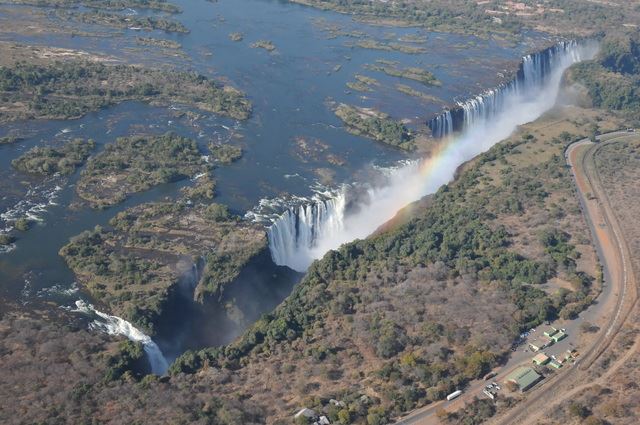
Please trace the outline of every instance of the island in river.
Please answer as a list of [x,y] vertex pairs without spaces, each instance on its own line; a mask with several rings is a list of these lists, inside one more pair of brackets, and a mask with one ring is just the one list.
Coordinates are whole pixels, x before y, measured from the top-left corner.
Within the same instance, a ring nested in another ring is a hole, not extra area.
[[[110,221],[111,230],[100,228],[85,232],[75,237],[59,251],[80,281],[100,303],[108,306],[109,310],[139,326],[149,333],[154,333],[154,325],[171,296],[178,290],[177,286],[185,275],[193,281],[189,282],[194,299],[202,300],[206,297],[220,298],[225,286],[233,281],[249,261],[267,248],[265,230],[230,215],[226,207],[215,203],[193,206],[186,202],[144,204],[121,212]],[[202,273],[191,274],[193,268],[203,267]]]
[[[1,373],[0,421],[11,423],[67,422],[288,423],[304,407],[334,423],[384,424],[411,410],[438,401],[456,388],[470,386],[492,368],[503,366],[519,333],[548,320],[571,320],[590,307],[604,289],[595,254],[562,153],[573,139],[632,125],[637,118],[637,42],[632,37],[606,47],[597,59],[571,68],[564,81],[584,108],[558,108],[459,168],[456,179],[363,240],[352,241],[315,261],[303,275],[273,261],[270,224],[289,217],[298,230],[317,213],[366,208],[398,167],[419,159],[419,153],[449,145],[431,136],[425,122],[444,108],[506,81],[523,55],[546,41],[537,33],[521,33],[512,23],[524,19],[540,30],[542,17],[492,16],[478,3],[453,3],[412,1],[401,8],[309,1],[313,5],[356,13],[360,19],[413,22],[442,30],[471,31],[488,39],[430,32],[423,28],[370,26],[341,15],[281,2],[223,0],[212,2],[126,0],[100,3],[107,12],[84,18],[95,1],[27,0],[0,5],[2,44],[1,138],[0,175],[2,236],[0,297]],[[463,412],[447,412],[446,423],[481,420],[504,411],[520,395],[510,391],[498,405],[472,404]],[[174,364],[163,377],[150,375],[145,353],[152,347]],[[120,336],[100,333],[114,328],[115,315],[130,322]],[[49,6],[66,6],[74,21],[69,25]],[[256,47],[278,51],[273,55],[244,45],[244,40],[271,40]],[[327,40],[323,19],[338,27]],[[582,16],[609,6],[588,4]],[[78,141],[95,140],[90,153]],[[614,13],[603,22],[625,23]],[[12,60],[27,53],[27,61]]]

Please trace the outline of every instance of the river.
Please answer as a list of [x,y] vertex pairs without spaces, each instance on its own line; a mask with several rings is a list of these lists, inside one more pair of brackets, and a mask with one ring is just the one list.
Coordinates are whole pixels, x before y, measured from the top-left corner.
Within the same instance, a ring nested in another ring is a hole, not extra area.
[[[353,184],[368,178],[372,169],[380,173],[417,159],[384,145],[346,132],[327,104],[337,102],[378,109],[396,118],[406,119],[410,127],[426,131],[425,123],[446,106],[492,87],[502,81],[504,71],[531,49],[530,43],[511,46],[474,37],[429,32],[419,28],[400,28],[362,24],[340,14],[274,0],[221,0],[217,2],[174,0],[185,11],[175,17],[192,31],[188,34],[144,33],[132,30],[107,31],[107,37],[54,34],[15,35],[3,33],[0,39],[38,45],[76,49],[112,56],[125,62],[159,66],[167,64],[223,79],[247,93],[255,108],[252,117],[244,123],[207,114],[195,122],[175,118],[174,111],[183,107],[159,108],[132,101],[70,121],[35,121],[10,123],[2,128],[0,135],[16,130],[27,136],[25,141],[0,148],[0,228],[10,227],[12,218],[29,214],[39,223],[20,237],[14,249],[0,255],[0,296],[28,305],[52,301],[60,305],[70,305],[81,296],[91,302],[89,295],[75,291],[74,278],[57,252],[74,235],[98,225],[105,225],[117,212],[144,202],[172,198],[188,181],[167,184],[133,196],[119,206],[100,211],[78,206],[74,188],[78,175],[42,180],[17,173],[9,163],[32,146],[60,143],[73,137],[95,138],[99,149],[117,137],[135,133],[160,133],[171,130],[194,139],[204,148],[210,139],[228,140],[235,133],[246,154],[239,162],[216,169],[219,201],[241,216],[256,209],[263,200],[281,200],[274,215],[288,210],[287,199],[308,199],[318,192],[319,181],[324,189],[339,191],[343,184]],[[183,349],[227,343],[249,323],[284,299],[300,275],[292,274],[275,282],[270,275],[242,280],[229,297],[240,297],[245,320],[239,325],[213,320],[205,324],[173,317],[165,323],[184,323],[190,326],[209,326],[211,336],[189,338],[178,345],[165,335],[158,345],[176,355]],[[426,87],[414,81],[397,78],[366,69],[380,59],[401,67],[428,68],[443,84],[438,87]],[[180,42],[185,57],[140,50],[134,39],[140,36],[151,36]],[[354,44],[363,40],[401,44],[422,49],[418,54],[362,48]],[[373,77],[380,83],[369,92],[356,92],[346,86],[357,74]],[[396,85],[402,83],[436,98],[428,101],[398,92]],[[271,40],[277,49],[273,52],[250,47],[253,41]],[[298,142],[303,139],[310,143],[313,152],[301,152]],[[101,31],[106,29],[88,25],[77,25],[79,31]],[[231,41],[229,33],[242,32],[243,41]],[[13,6],[14,13],[29,8]],[[328,161],[329,155],[339,161]],[[219,318],[219,312],[208,317]]]

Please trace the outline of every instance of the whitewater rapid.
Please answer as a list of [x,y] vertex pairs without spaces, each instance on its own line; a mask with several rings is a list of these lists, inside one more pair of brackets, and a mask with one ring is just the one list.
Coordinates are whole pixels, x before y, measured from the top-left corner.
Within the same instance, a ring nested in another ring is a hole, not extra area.
[[119,317],[106,314],[95,309],[93,305],[87,303],[82,300],[75,301],[76,307],[75,312],[80,312],[96,319],[89,324],[90,329],[100,331],[112,335],[120,335],[125,337],[134,342],[141,343],[147,355],[153,373],[157,375],[163,375],[168,369],[169,365],[158,345],[147,335],[135,327],[129,322]]
[[[367,237],[383,224],[393,218],[401,208],[433,192],[453,179],[455,171],[460,165],[485,151],[511,135],[518,126],[535,120],[555,105],[559,92],[563,73],[574,63],[594,58],[598,48],[595,42],[567,42],[533,55],[524,56],[518,75],[512,82],[461,103],[457,117],[446,111],[435,119],[440,120],[442,127],[434,129],[434,136],[448,136],[441,144],[441,149],[431,157],[420,161],[408,162],[386,173],[383,184],[358,186],[358,196],[353,200],[348,199],[353,185],[346,185],[329,198],[313,199],[307,204],[291,206],[272,222],[268,229],[270,249],[274,263],[304,272],[311,262],[347,242]],[[454,134],[455,126],[461,130]]]

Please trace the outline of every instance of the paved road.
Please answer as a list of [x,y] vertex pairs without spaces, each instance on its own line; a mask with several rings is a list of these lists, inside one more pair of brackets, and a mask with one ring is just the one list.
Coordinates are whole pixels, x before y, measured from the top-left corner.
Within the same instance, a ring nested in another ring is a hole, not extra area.
[[[618,223],[604,191],[599,186],[597,176],[590,175],[596,170],[587,164],[587,160],[597,147],[588,140],[582,140],[571,145],[566,152],[566,159],[572,170],[585,215],[590,225],[606,275],[615,294],[615,307],[611,313],[605,326],[582,356],[573,367],[565,370],[531,391],[525,400],[503,415],[491,421],[492,425],[532,424],[554,404],[559,403],[576,392],[567,390],[573,385],[583,384],[587,376],[585,371],[608,347],[635,302],[635,286],[628,249]],[[599,137],[600,142],[612,142],[630,137],[628,132],[615,132]],[[587,197],[588,193],[595,195],[595,199]],[[605,225],[593,225],[603,220]],[[634,299],[629,302],[630,293]]]
[[[545,353],[558,355],[573,347],[571,334],[577,334],[580,323],[586,320],[592,322],[606,322],[605,331],[600,333],[599,338],[588,347],[572,368],[563,370],[529,393],[529,397],[501,418],[497,418],[496,423],[505,424],[519,423],[518,416],[526,412],[528,408],[542,397],[551,383],[555,386],[573,376],[581,364],[591,364],[607,345],[607,341],[613,338],[616,329],[621,325],[623,304],[627,278],[627,267],[622,248],[622,240],[611,220],[615,223],[615,217],[609,217],[597,202],[591,202],[585,195],[593,190],[588,177],[582,174],[583,164],[576,168],[579,148],[592,144],[587,138],[571,145],[566,152],[567,163],[571,166],[580,198],[583,211],[593,234],[599,257],[603,266],[606,284],[596,304],[580,315],[580,320],[562,321],[552,324],[559,328],[566,328],[570,337],[553,346]],[[438,423],[436,412],[441,408],[452,412],[462,407],[475,396],[482,396],[482,391],[485,381],[474,381],[465,390],[464,394],[455,400],[438,402],[416,410],[395,423],[403,425],[425,425]],[[532,355],[526,348],[526,342],[511,357],[507,364],[501,368],[494,380],[500,382],[517,366],[529,361]],[[610,141],[631,136],[628,132],[620,131],[598,137],[603,141]],[[527,338],[527,342],[534,340],[543,332],[538,329]]]

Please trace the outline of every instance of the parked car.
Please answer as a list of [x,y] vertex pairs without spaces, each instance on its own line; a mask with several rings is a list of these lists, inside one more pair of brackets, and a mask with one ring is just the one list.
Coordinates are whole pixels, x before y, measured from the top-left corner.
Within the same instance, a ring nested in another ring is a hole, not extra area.
[[[497,372],[493,371],[488,373],[487,373],[484,378],[484,380],[488,380],[496,376],[497,374]],[[515,348],[512,350],[515,351]]]

